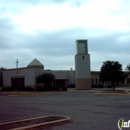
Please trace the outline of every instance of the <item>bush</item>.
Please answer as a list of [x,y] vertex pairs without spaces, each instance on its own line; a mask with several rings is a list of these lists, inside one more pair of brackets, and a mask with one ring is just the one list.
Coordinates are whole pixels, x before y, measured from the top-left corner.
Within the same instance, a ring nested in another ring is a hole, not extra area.
[[98,88],[104,88],[104,85],[100,84],[99,86],[98,84]]
[[93,85],[92,83],[91,88],[97,88],[98,86],[94,84]]
[[11,87],[4,88],[6,87],[4,87],[0,90],[5,91],[12,91],[15,90]]
[[60,91],[60,88],[56,86],[54,87],[55,91]]
[[[55,87],[51,85],[53,84],[51,83],[54,83],[55,77],[56,76],[51,73],[43,73],[45,74],[41,74],[36,77],[37,84],[44,84],[43,91],[54,91],[55,89]],[[38,88],[39,91],[43,89],[42,88]]]
[[93,84],[92,83],[91,88],[104,88],[104,85],[101,84],[97,85]]
[[110,85],[108,85],[107,88],[112,88],[112,86]]
[[32,87],[22,87],[20,88],[16,89],[19,91],[34,91],[34,88]]
[[43,91],[55,91],[55,87],[53,86],[46,86],[48,87],[43,87]]
[[64,87],[60,89],[63,91],[67,91],[67,89],[68,88]]
[[25,91],[34,91],[34,88],[32,87],[25,87]]
[[43,91],[43,87],[38,87],[37,86],[36,91]]
[[60,91],[60,88],[55,86],[44,86],[44,87],[39,85],[39,86],[36,87],[36,91]]
[[75,84],[69,84],[68,88],[75,88]]

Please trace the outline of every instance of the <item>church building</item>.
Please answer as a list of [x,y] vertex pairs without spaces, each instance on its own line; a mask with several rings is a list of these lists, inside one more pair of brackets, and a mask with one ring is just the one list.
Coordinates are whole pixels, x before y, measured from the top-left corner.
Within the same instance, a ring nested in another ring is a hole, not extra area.
[[[39,61],[36,58],[31,62],[26,66],[28,67],[20,68],[6,69],[2,71],[3,75],[3,87],[8,88],[6,87],[11,87],[15,89],[23,87],[33,87],[35,90],[38,84],[36,82],[36,77],[40,74],[47,73],[51,73],[55,75],[55,80],[54,85],[58,87],[67,87],[70,85],[75,85],[75,89],[80,89],[82,90],[87,89],[91,89],[91,85],[93,84],[97,85],[101,83],[100,81],[99,75],[99,71],[91,71],[90,68],[90,54],[88,54],[88,45],[87,40],[78,40],[76,41],[76,45],[77,51],[75,57],[75,70],[44,70],[44,65]],[[130,76],[125,80],[125,82],[121,84],[125,85],[130,85]],[[102,84],[106,86],[110,84],[106,82],[107,83],[102,83]]]

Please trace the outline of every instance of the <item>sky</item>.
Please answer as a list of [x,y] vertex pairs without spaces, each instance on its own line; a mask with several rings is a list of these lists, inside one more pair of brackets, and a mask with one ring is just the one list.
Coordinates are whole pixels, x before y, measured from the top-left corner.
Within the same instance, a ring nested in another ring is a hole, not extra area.
[[7,69],[16,67],[16,59],[20,60],[19,61],[18,67],[26,67],[35,57],[43,64],[45,69],[58,70],[66,70],[75,69],[75,65],[76,45],[75,41],[78,39],[88,39],[88,53],[90,54],[91,64],[91,70],[95,71],[99,71],[103,63],[108,60],[117,61],[122,64],[122,68],[125,69],[126,65],[130,64],[130,1],[128,0],[0,0],[0,67],[3,67]]

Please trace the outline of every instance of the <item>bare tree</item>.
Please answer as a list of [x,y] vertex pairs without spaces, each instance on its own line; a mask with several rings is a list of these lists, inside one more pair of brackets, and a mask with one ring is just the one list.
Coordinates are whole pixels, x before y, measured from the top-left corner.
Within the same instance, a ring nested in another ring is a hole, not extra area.
[[126,67],[126,71],[130,72],[130,65],[129,63]]

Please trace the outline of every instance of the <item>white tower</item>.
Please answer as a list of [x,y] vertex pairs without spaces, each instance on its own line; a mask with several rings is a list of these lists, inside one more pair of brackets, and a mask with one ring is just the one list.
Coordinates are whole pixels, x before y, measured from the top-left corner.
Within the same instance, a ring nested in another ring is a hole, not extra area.
[[75,56],[75,70],[76,72],[75,77],[76,89],[91,89],[91,79],[90,64],[90,55],[88,53],[88,49],[87,40],[77,40],[76,42],[77,50],[77,54]]

